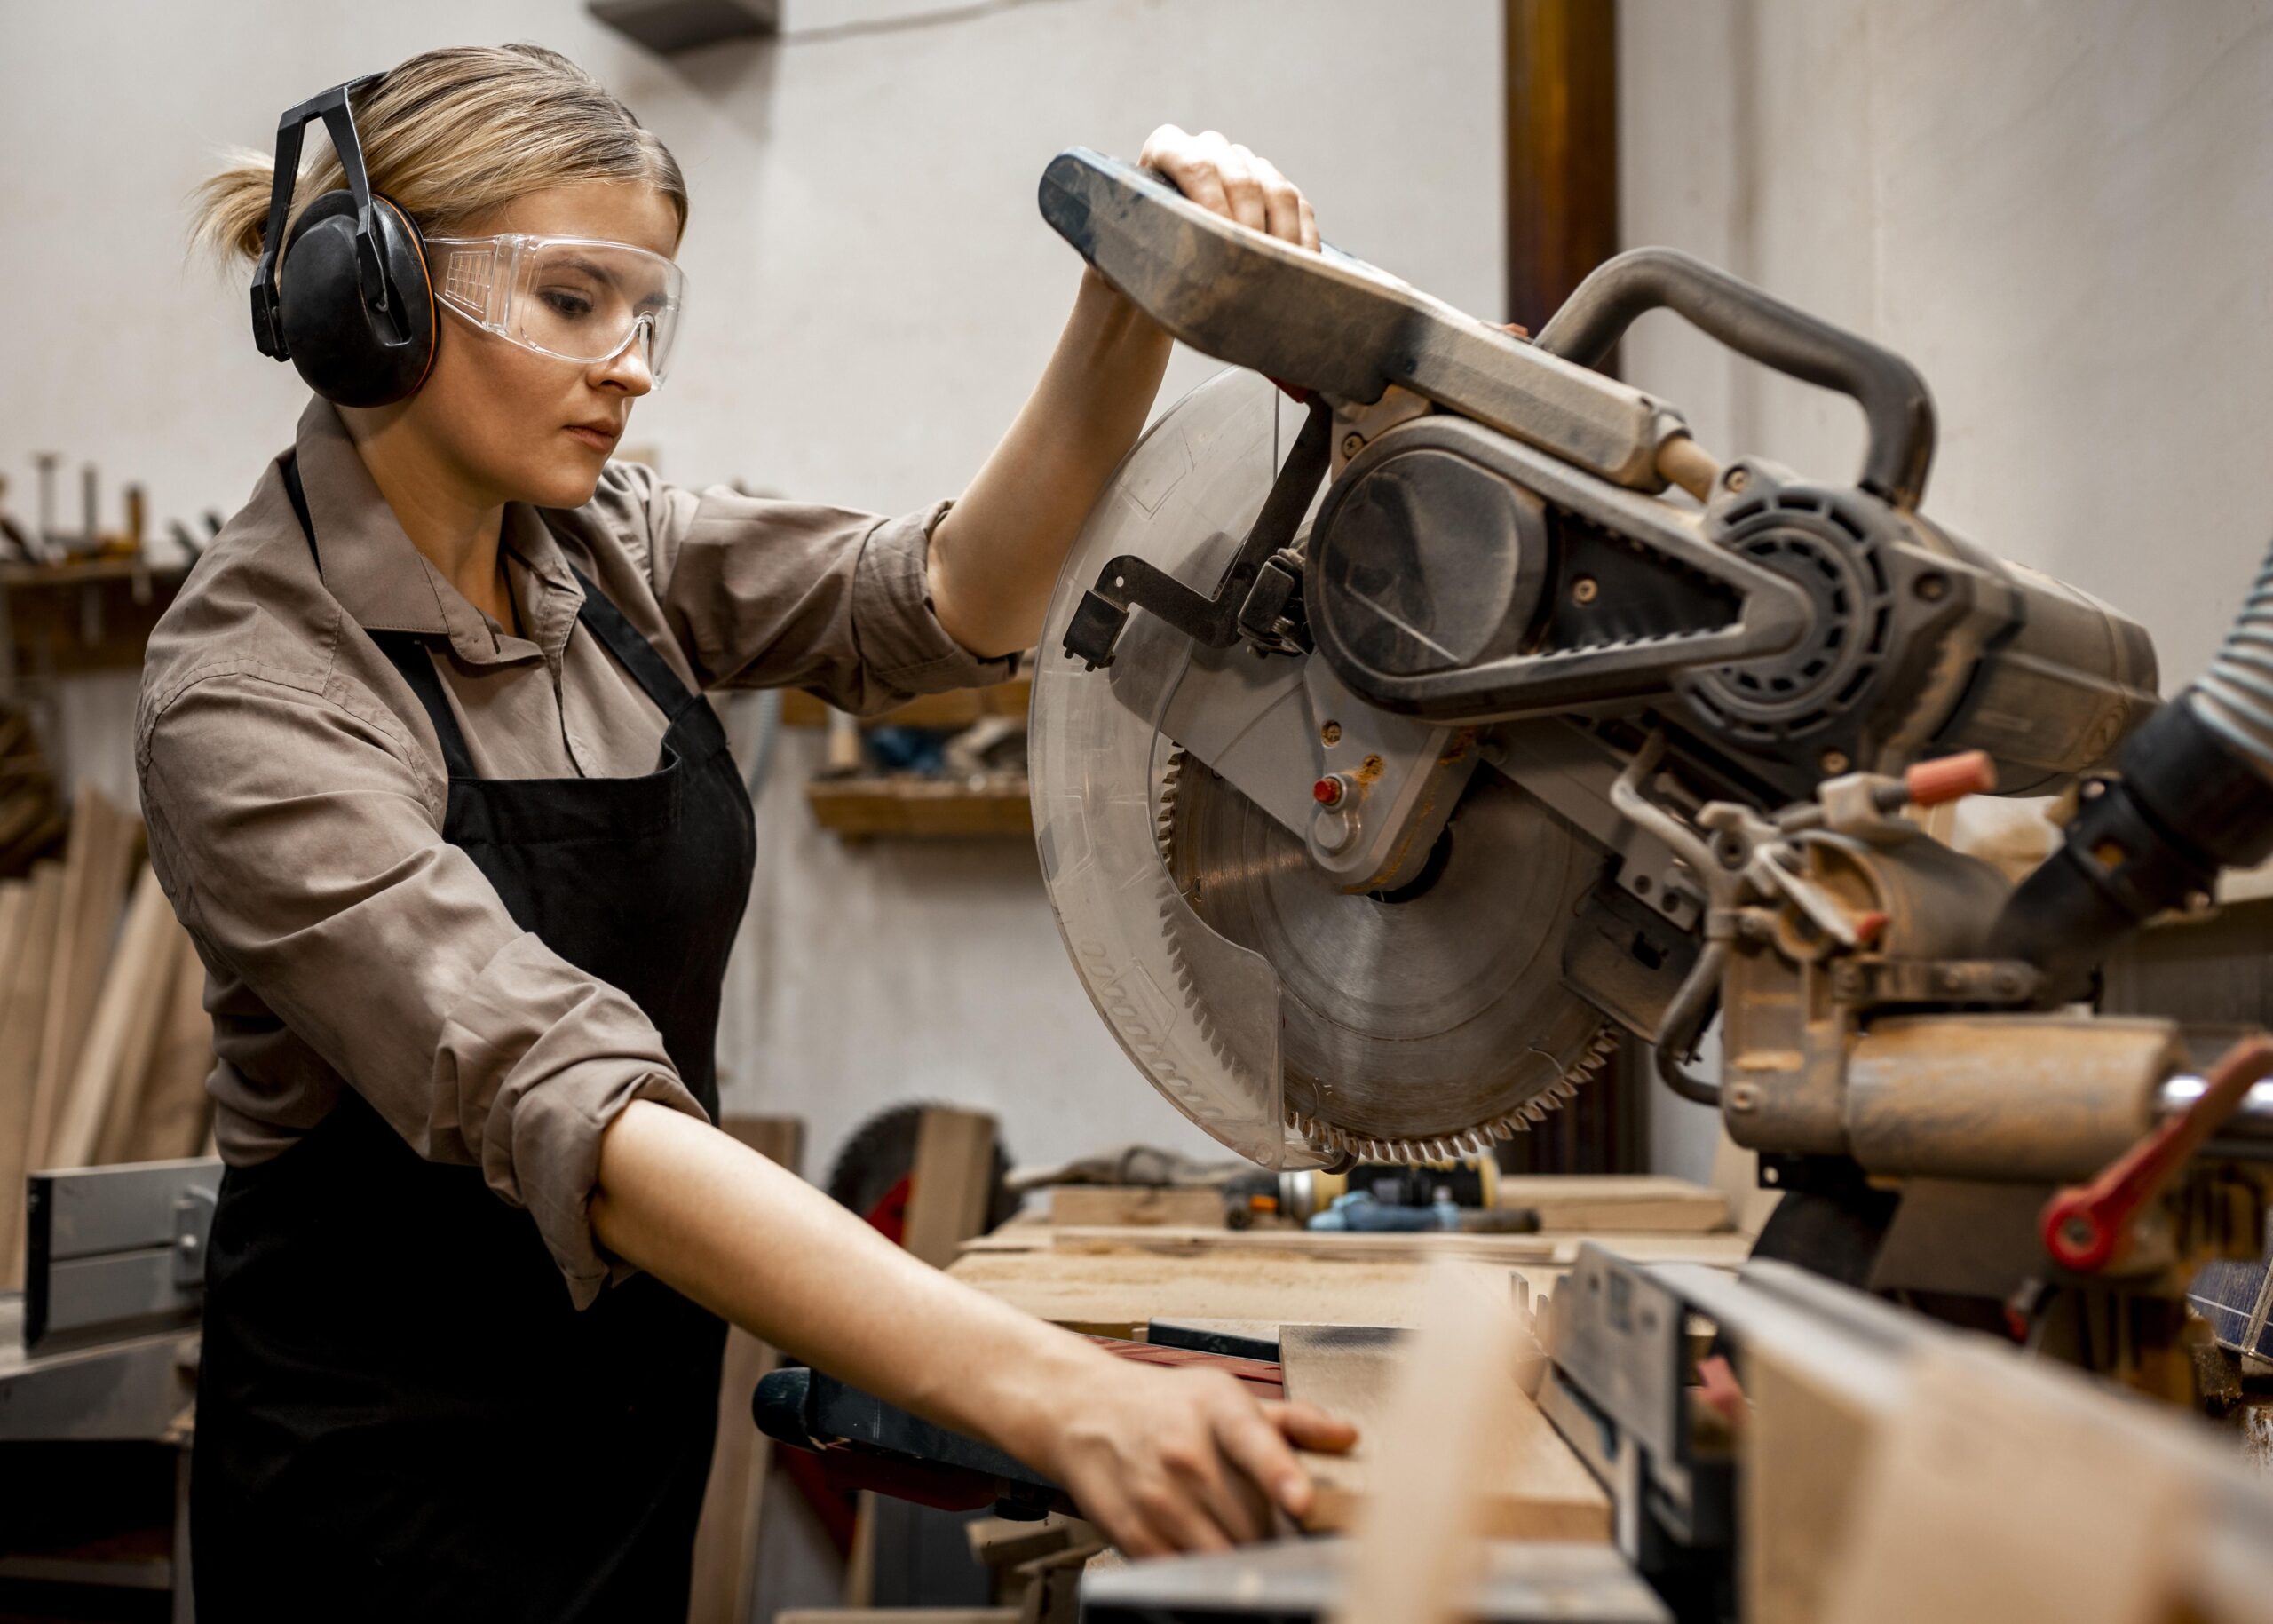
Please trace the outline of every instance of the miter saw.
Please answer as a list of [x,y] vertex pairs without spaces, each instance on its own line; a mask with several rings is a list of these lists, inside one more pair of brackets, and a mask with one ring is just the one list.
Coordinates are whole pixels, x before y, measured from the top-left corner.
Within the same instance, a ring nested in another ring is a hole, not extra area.
[[[2250,1092],[2273,1050],[2252,1046],[2205,1076],[2174,1022],[2080,1009],[2100,958],[2158,911],[2206,906],[2219,872],[2273,849],[2273,574],[2206,679],[2165,707],[2147,633],[2115,608],[1954,535],[1920,511],[1935,443],[1928,389],[1903,360],[1678,252],[1645,249],[1604,264],[1531,343],[1343,255],[1307,253],[1200,210],[1147,172],[1077,149],[1054,160],[1041,185],[1043,215],[1105,279],[1182,341],[1233,366],[1157,422],[1116,476],[1057,582],[1034,677],[1030,747],[1034,810],[1045,880],[1075,969],[1122,1048],[1174,1105],[1226,1145],[1269,1168],[1438,1161],[1490,1148],[1570,1098],[1626,1033],[1651,1042],[1667,1083],[1707,1105],[1787,1190],[1786,1246],[1862,1284],[1984,1301],[2104,1367],[2168,1340],[2191,1268],[2205,1256],[2258,1255],[2266,1202],[2242,1134],[2267,1118]],[[1812,481],[1762,459],[1708,454],[1675,408],[1596,369],[1637,316],[1664,307],[1748,360],[1854,399],[1869,434],[1853,484]],[[1915,807],[1988,791],[2068,797],[2066,842],[2024,884],[1923,833]],[[1715,1010],[1723,1022],[1719,1080],[1687,1069]]]

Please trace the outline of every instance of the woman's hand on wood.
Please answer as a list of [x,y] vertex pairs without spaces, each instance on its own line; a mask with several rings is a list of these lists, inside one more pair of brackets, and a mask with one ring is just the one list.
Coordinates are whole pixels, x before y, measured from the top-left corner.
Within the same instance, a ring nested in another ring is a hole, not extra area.
[[1313,1490],[1294,1449],[1345,1452],[1357,1441],[1356,1429],[1307,1404],[1258,1401],[1240,1382],[1222,1373],[1159,1367],[1102,1358],[1088,1380],[1061,1387],[1050,1398],[1034,1463],[1058,1482],[1120,1550],[1132,1557],[1189,1550],[1215,1550],[1270,1536],[1276,1509],[1298,1518],[1309,1510]]

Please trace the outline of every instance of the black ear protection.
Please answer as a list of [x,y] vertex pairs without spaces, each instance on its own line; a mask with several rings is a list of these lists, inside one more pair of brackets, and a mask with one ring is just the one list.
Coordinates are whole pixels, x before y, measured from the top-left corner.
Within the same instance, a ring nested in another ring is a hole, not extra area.
[[[251,291],[254,337],[261,353],[279,360],[290,360],[313,391],[338,404],[368,408],[402,400],[419,388],[432,365],[436,344],[437,315],[423,237],[415,221],[390,199],[372,194],[347,97],[384,76],[373,74],[331,88],[284,113],[279,123],[271,208]],[[321,117],[329,133],[348,184],[311,205],[284,238],[305,125]],[[289,266],[280,292],[280,267]]]

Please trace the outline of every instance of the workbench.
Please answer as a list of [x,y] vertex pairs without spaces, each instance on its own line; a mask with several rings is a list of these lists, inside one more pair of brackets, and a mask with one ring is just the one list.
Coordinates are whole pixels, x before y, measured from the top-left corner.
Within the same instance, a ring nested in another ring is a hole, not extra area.
[[[1438,1264],[1450,1262],[1506,1274],[1517,1301],[1537,1303],[1551,1294],[1590,1239],[1642,1263],[1693,1263],[1733,1271],[1750,1252],[1751,1238],[1728,1228],[1725,1206],[1710,1191],[1652,1180],[1675,1188],[1637,1214],[1666,1227],[1619,1229],[1616,1212],[1580,1201],[1570,1207],[1609,1229],[1525,1233],[1325,1232],[1280,1228],[1237,1230],[1160,1225],[1089,1226],[1018,1221],[965,1243],[951,1275],[1023,1311],[1084,1334],[1143,1340],[1219,1337],[1226,1350],[1283,1361],[1287,1398],[1311,1399],[1366,1427],[1377,1420],[1405,1342],[1398,1331],[1421,1325]],[[1527,1398],[1516,1406],[1495,1444],[1499,1470],[1485,1493],[1491,1534],[1505,1540],[1606,1541],[1611,1536],[1610,1496]],[[1354,1525],[1373,1459],[1363,1441],[1353,1457],[1311,1461],[1319,1493],[1305,1530],[1334,1534]],[[1580,1194],[1588,1180],[1541,1181]],[[1539,1203],[1549,1224],[1556,1204]]]

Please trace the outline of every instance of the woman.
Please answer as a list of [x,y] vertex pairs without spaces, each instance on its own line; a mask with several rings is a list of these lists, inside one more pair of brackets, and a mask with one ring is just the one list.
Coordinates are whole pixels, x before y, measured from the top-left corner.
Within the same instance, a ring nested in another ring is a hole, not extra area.
[[[796,684],[856,709],[1004,677],[1035,635],[1061,556],[1144,421],[1169,340],[1093,275],[1032,399],[959,503],[899,519],[673,487],[607,455],[668,359],[686,192],[669,154],[598,84],[551,51],[519,47],[428,52],[352,95],[371,187],[416,224],[443,318],[414,392],[384,406],[310,401],[295,438],[195,570],[151,642],[137,728],[142,789],[157,871],[209,969],[225,1184],[211,1237],[193,1498],[201,1617],[574,1619],[677,1617],[713,1426],[723,1319],[1051,1475],[1128,1551],[1208,1548],[1257,1535],[1310,1493],[1289,1445],[1346,1448],[1353,1434],[1311,1409],[1255,1405],[1228,1382],[1131,1366],[955,1284],[710,1125],[719,979],[751,871],[750,810],[701,688]],[[1311,208],[1269,165],[1217,138],[1162,128],[1144,154],[1201,203],[1312,247]],[[262,244],[273,164],[245,160],[205,187],[204,234],[249,257]],[[342,184],[330,157],[299,181],[298,210]]]

